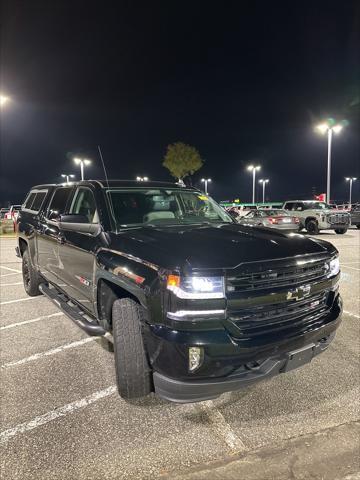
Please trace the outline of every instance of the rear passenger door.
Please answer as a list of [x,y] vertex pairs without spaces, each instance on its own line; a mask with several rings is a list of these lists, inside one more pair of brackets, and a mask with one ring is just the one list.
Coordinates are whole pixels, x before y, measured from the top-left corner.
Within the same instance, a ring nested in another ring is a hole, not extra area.
[[59,256],[59,225],[60,215],[66,213],[73,187],[59,187],[54,191],[48,207],[41,219],[37,231],[37,240],[38,264],[41,274],[49,281],[57,284],[59,279],[59,273],[62,268]]
[[93,297],[94,289],[94,283],[95,253],[100,245],[99,234],[100,227],[97,207],[93,191],[88,187],[78,187],[73,198],[69,210],[69,214],[77,214],[86,216],[89,224],[94,226],[99,225],[99,231],[94,227],[94,233],[86,233],[74,230],[60,230],[61,242],[59,245],[59,253],[61,269],[59,275],[61,280],[62,288],[68,296],[75,300],[92,313],[94,313]]

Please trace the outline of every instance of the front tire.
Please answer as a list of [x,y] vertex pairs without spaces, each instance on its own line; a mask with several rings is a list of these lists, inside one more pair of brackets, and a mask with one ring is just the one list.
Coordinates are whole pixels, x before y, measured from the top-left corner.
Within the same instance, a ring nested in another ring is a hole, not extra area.
[[29,296],[36,296],[41,295],[39,288],[41,282],[41,278],[37,272],[34,268],[31,262],[29,253],[27,249],[23,252],[22,261],[22,272],[23,278],[24,288],[26,292]]
[[335,233],[338,234],[345,234],[347,231],[346,227],[345,229],[335,229]]
[[308,220],[310,221],[306,222],[306,229],[309,234],[315,235],[319,234],[319,228],[318,224],[316,220]]
[[116,300],[113,305],[112,310],[112,319],[114,346],[115,364],[117,383],[119,393],[122,398],[127,399],[142,397],[148,395],[152,390],[152,377],[147,358],[142,336],[141,325],[141,321],[142,307],[133,300],[125,298]]

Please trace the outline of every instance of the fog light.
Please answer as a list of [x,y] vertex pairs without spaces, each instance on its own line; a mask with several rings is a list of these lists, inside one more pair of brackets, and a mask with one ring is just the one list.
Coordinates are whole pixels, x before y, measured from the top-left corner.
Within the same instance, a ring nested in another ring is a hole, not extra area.
[[189,347],[189,372],[193,372],[199,368],[201,364],[203,355],[203,351],[202,347]]

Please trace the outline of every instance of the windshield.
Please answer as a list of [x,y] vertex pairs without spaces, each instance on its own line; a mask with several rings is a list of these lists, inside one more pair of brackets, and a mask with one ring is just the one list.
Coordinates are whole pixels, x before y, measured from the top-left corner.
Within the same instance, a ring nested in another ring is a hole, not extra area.
[[191,190],[169,189],[140,189],[111,189],[106,192],[111,197],[110,204],[115,222],[117,227],[144,226],[187,224],[229,223],[233,223],[231,217],[214,201],[206,195],[200,192]]

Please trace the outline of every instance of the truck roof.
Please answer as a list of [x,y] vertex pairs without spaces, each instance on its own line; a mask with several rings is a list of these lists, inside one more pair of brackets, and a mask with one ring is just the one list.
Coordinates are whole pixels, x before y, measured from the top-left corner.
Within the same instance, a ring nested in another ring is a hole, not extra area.
[[[77,181],[71,182],[71,186],[86,185],[96,185],[106,189],[109,185],[110,188],[122,187],[120,188],[139,188],[144,187],[163,188],[182,189],[186,188],[188,189],[192,189],[195,187],[183,186],[177,183],[172,182],[150,181],[123,180],[111,180],[107,181],[103,179],[99,180],[95,179],[89,179],[91,180]],[[32,189],[39,188],[44,188],[62,186],[66,185],[66,183],[60,183],[56,184],[48,184],[36,185],[32,187]]]

